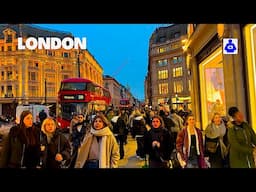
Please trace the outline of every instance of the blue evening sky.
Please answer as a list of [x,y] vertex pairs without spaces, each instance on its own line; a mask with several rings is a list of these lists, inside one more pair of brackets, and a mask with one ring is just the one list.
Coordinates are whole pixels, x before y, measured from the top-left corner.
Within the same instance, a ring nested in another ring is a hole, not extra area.
[[144,82],[147,71],[148,63],[148,59],[149,39],[156,28],[162,26],[158,24],[35,24],[38,26],[54,30],[58,30],[72,33],[74,37],[86,37],[87,43],[87,48],[89,51],[103,68],[103,74],[112,76],[120,83],[125,86],[129,86],[134,97],[144,101]]

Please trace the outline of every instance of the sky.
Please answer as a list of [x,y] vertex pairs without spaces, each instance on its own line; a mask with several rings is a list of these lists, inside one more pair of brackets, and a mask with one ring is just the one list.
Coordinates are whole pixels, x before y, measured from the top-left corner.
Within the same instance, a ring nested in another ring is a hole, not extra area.
[[148,57],[149,41],[151,36],[155,29],[161,26],[160,24],[34,24],[44,28],[72,33],[74,37],[80,37],[78,38],[86,37],[86,46],[88,50],[102,67],[104,75],[109,75],[116,79],[121,84],[125,86],[129,86],[134,97],[140,100],[144,100],[144,83],[147,71],[148,63]]

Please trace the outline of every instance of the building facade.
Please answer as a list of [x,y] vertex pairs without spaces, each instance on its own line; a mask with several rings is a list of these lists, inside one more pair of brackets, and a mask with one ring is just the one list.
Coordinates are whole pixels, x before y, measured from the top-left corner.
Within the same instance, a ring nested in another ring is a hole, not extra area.
[[164,104],[169,104],[173,108],[180,109],[185,107],[191,108],[190,103],[190,71],[187,70],[186,57],[182,49],[187,38],[187,24],[175,24],[164,27],[160,27],[155,30],[150,39],[149,48],[149,56],[148,71],[147,76],[145,80],[145,104],[152,107],[154,109],[158,108],[159,105]]
[[62,39],[65,37],[73,37],[72,33],[51,30],[42,28],[35,25],[19,24],[0,24],[0,71],[1,75],[0,96],[0,115],[9,115],[14,116],[17,104],[24,104],[34,103],[47,104],[56,104],[57,100],[57,93],[62,79],[73,77],[82,77],[90,79],[98,84],[103,85],[103,69],[90,52],[86,49],[82,50],[72,49],[67,50],[62,48],[54,50],[38,49],[31,50],[27,49],[21,50],[18,49],[18,37],[22,37],[23,41],[24,41],[30,37],[44,37],[56,37]]
[[104,75],[103,79],[104,83],[104,87],[108,89],[110,93],[112,98],[111,103],[112,107],[115,109],[117,109],[119,107],[120,103],[120,99],[123,98],[128,98],[130,101],[131,104],[136,103],[136,99],[135,99],[130,91],[130,89],[119,83],[116,79],[111,76],[107,75]]
[[[187,62],[192,74],[191,92],[192,110],[195,115],[197,126],[204,130],[211,119],[214,112],[219,112],[223,116],[228,116],[227,112],[229,107],[236,106],[242,111],[245,116],[245,119],[251,123],[253,128],[256,129],[256,111],[255,106],[256,96],[255,87],[256,89],[255,77],[256,73],[255,68],[255,50],[254,46],[255,42],[255,29],[256,25],[226,24],[188,24],[188,40],[185,46],[185,50],[187,54]],[[238,50],[237,54],[224,54],[225,46],[223,46],[223,39],[238,39],[237,51]]]

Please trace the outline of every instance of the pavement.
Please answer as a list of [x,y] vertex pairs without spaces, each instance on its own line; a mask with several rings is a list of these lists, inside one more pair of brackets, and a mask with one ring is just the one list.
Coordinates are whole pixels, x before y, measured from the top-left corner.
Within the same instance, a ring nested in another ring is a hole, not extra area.
[[119,160],[119,168],[143,168],[141,167],[145,164],[145,160],[141,160],[136,157],[136,151],[137,145],[136,140],[131,137],[131,135],[128,135],[127,142],[127,143],[124,147],[124,154],[125,152],[124,158]]

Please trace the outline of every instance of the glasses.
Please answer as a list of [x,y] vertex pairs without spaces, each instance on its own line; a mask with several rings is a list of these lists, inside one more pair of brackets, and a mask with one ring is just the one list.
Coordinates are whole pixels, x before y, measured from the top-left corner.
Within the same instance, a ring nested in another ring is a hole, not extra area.
[[83,117],[81,116],[77,117],[80,119],[83,119]]

